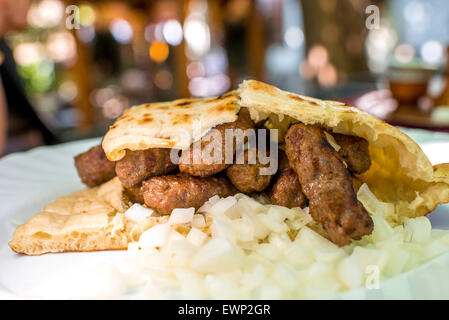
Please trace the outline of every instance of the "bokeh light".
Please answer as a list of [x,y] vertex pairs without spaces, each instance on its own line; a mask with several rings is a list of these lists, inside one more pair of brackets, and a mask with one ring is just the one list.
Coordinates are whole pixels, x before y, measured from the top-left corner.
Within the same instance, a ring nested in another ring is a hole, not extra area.
[[172,19],[167,21],[163,24],[162,33],[164,38],[167,43],[173,46],[177,46],[178,45],[182,42],[183,38],[183,32],[181,24],[176,20]]
[[19,65],[26,66],[36,63],[43,60],[46,56],[46,52],[45,48],[41,43],[37,42],[24,42],[19,44],[15,47],[13,52],[15,60]]
[[84,26],[88,26],[92,25],[95,21],[95,12],[93,8],[91,6],[87,5],[83,5],[79,6],[79,19],[80,24]]
[[150,45],[149,52],[150,58],[154,61],[158,63],[160,63],[166,60],[169,54],[169,49],[168,45],[164,42],[155,42]]
[[396,48],[394,53],[397,60],[402,63],[409,63],[413,58],[415,54],[415,50],[414,47],[409,44],[405,43],[400,43]]
[[421,47],[420,52],[422,59],[426,62],[432,64],[440,63],[444,56],[444,50],[442,45],[440,42],[433,40],[429,40],[431,41],[426,41]]
[[207,77],[199,77],[191,79],[189,83],[189,90],[192,95],[198,97],[204,97],[216,95],[220,94],[226,91],[230,88],[230,81],[229,77],[225,74],[218,74],[213,76]]
[[209,51],[210,47],[210,31],[208,26],[205,21],[200,18],[194,15],[187,18],[184,24],[184,34],[188,47],[193,54],[200,57]]
[[308,61],[311,67],[318,70],[325,66],[328,60],[328,52],[326,48],[324,46],[320,45],[314,45],[310,50],[308,54]]
[[171,73],[169,71],[165,70],[161,70],[157,72],[154,79],[154,83],[158,88],[163,90],[167,90],[171,88],[173,84],[173,77]]
[[115,20],[111,22],[110,29],[110,31],[116,41],[122,44],[129,44],[131,41],[133,37],[133,30],[129,22],[123,19],[115,19]]
[[328,63],[322,68],[320,70],[317,77],[319,84],[326,87],[334,86],[337,82],[338,78],[336,69],[332,64]]
[[186,73],[189,79],[190,78],[191,79],[197,77],[201,77],[205,76],[205,69],[204,65],[200,62],[196,62],[198,61],[189,63],[186,69]]
[[71,81],[72,80],[67,80],[60,84],[60,85],[57,90],[58,94],[58,95],[61,99],[62,100],[66,102],[70,102],[74,100],[77,97],[78,93],[78,88],[75,82]]
[[27,20],[30,25],[37,28],[49,28],[54,27],[61,23],[64,16],[64,5],[62,1],[56,0],[43,0],[36,3],[31,6],[27,16]]
[[56,62],[61,62],[68,61],[72,59],[76,56],[76,44],[73,36],[70,32],[66,31],[60,31],[50,35],[47,41],[46,48],[47,46],[47,51],[50,57]]
[[288,46],[292,48],[298,48],[303,44],[304,40],[304,36],[303,32],[299,27],[295,26],[291,26],[285,31],[284,36],[284,40],[287,45]]

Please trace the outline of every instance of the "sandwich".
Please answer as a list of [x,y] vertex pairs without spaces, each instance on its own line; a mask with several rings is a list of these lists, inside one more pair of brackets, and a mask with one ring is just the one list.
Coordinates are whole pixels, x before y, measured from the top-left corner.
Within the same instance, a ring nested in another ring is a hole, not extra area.
[[[103,138],[102,143],[75,157],[75,166],[86,189],[58,199],[15,230],[9,245],[16,252],[31,255],[37,255],[51,252],[113,250],[127,249],[130,243],[138,241],[143,233],[154,226],[166,223],[177,209],[200,210],[212,197],[224,198],[241,194],[279,207],[308,209],[312,220],[310,226],[338,246],[342,247],[371,234],[374,227],[372,216],[379,213],[392,227],[402,224],[405,219],[423,216],[434,210],[437,205],[449,202],[449,164],[432,165],[420,148],[411,138],[396,128],[354,107],[336,101],[327,101],[287,92],[259,81],[249,80],[243,82],[238,89],[216,97],[197,99],[181,99],[168,102],[143,104],[129,108],[115,122]],[[374,205],[368,201],[361,202],[359,196],[366,187],[378,201]],[[128,212],[137,206],[152,213],[134,219]],[[211,220],[206,214],[202,231],[208,234]],[[182,235],[188,233],[188,227],[180,225],[178,230]]]

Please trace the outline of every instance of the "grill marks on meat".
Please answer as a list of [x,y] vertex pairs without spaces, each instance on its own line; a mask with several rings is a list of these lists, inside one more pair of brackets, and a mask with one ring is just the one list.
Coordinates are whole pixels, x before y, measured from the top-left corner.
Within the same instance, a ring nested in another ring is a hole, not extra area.
[[106,156],[101,145],[98,145],[93,147],[87,151],[78,155],[74,159],[76,168],[81,181],[89,187],[94,187],[103,183],[115,177],[115,162],[109,161]]
[[191,176],[184,174],[154,177],[143,182],[142,189],[144,200],[146,206],[155,210],[160,214],[169,215],[174,208],[188,208],[193,207],[197,209],[203,205],[208,199],[216,195],[223,197],[234,195],[237,191],[226,178],[220,177],[213,177],[203,178]]
[[[215,128],[199,141],[196,142],[191,145],[190,149],[183,151],[180,160],[179,168],[180,172],[199,177],[209,177],[229,167],[231,165],[226,163],[225,155],[226,153],[226,130],[237,130],[239,129],[243,131],[250,128],[254,128],[254,124],[250,118],[248,110],[245,108],[240,108],[239,118],[235,121],[230,123],[226,123],[216,126]],[[238,143],[242,143],[244,142],[235,141],[232,146],[232,154],[234,154]],[[221,150],[221,154],[215,155],[215,150]]]
[[247,149],[244,154],[244,164],[234,164],[226,169],[226,174],[232,183],[239,191],[244,193],[259,192],[263,190],[269,186],[272,176],[270,175],[260,175],[260,169],[269,167],[269,164],[262,165],[259,160],[258,154],[258,150],[255,150],[255,163],[250,165],[248,157],[249,152]]
[[118,177],[124,186],[130,189],[139,184],[145,179],[154,176],[162,175],[170,173],[177,169],[177,165],[170,160],[170,155],[171,149],[163,148],[152,148],[144,150],[134,151],[127,150],[125,157],[117,162],[115,170]]
[[369,154],[368,143],[365,139],[358,137],[340,134],[332,133],[333,136],[337,144],[341,147],[338,152],[348,166],[348,170],[356,174],[360,174],[366,171],[370,168],[371,162]]
[[291,166],[298,176],[303,191],[309,200],[309,206],[312,217],[323,225],[331,241],[340,246],[350,243],[351,239],[360,239],[363,235],[370,234],[373,229],[373,221],[363,206],[357,199],[349,172],[346,168],[337,152],[329,145],[322,130],[318,127],[301,124],[294,124],[288,131],[286,137],[286,153]]

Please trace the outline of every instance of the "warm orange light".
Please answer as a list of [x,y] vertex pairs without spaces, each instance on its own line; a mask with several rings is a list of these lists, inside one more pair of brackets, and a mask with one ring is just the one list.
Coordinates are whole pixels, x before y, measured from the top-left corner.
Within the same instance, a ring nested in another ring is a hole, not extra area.
[[169,54],[169,49],[168,45],[164,42],[155,42],[150,45],[149,53],[150,57],[154,62],[160,63],[166,60]]

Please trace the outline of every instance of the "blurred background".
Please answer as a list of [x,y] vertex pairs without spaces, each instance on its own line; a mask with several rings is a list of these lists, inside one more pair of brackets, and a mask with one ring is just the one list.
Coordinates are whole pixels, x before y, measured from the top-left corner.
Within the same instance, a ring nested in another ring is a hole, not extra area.
[[287,90],[324,99],[333,99],[352,104],[393,124],[449,132],[449,89],[447,60],[449,40],[449,2],[445,0],[215,0],[173,0],[85,1],[39,0],[32,2],[26,16],[27,28],[6,33],[0,41],[0,70],[8,113],[8,136],[2,154],[26,150],[39,145],[56,143],[103,135],[111,123],[128,107],[136,104],[186,97],[200,97],[218,95],[237,86],[244,79],[251,78],[265,81]]

